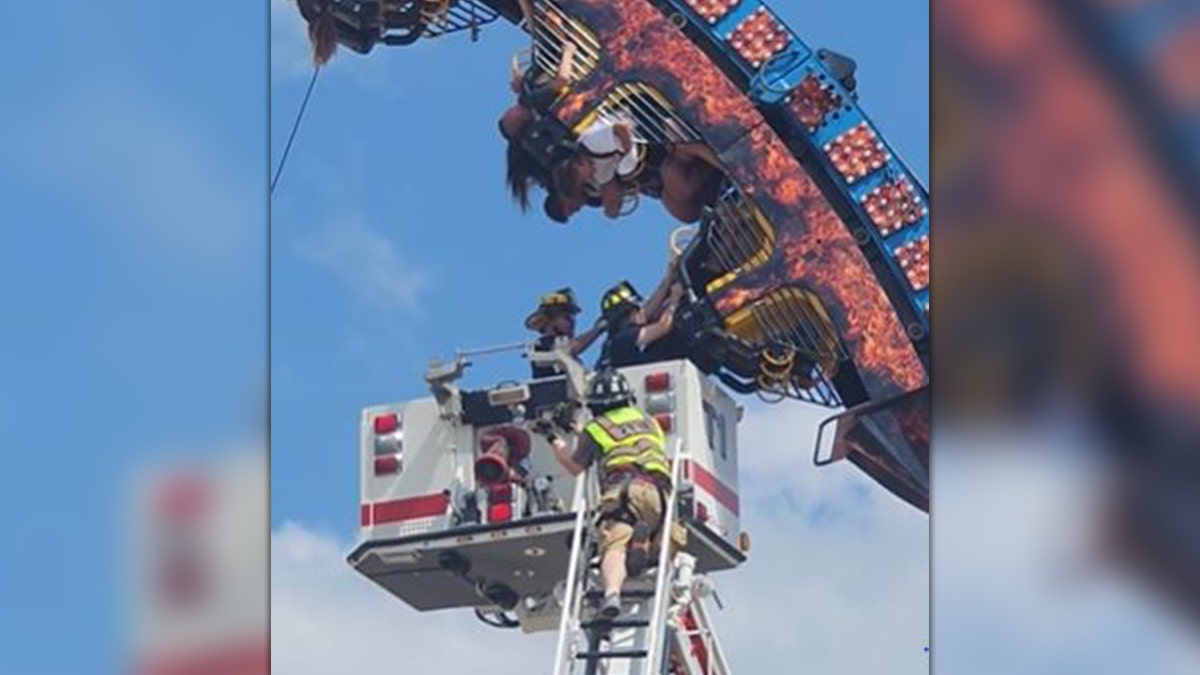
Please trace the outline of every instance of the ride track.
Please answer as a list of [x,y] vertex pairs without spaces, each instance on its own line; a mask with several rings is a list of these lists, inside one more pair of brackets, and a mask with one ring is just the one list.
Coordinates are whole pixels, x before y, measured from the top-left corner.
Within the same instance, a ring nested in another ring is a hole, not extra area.
[[[852,69],[846,73],[844,57],[808,47],[759,0],[538,0],[537,15],[556,21],[532,26],[535,39],[576,40],[585,51],[583,73],[548,111],[567,130],[580,130],[625,87],[643,86],[668,103],[671,116],[713,151],[742,202],[770,231],[757,235],[763,251],[742,255],[740,264],[719,279],[689,280],[698,332],[720,337],[703,343],[712,360],[705,369],[743,392],[767,388],[751,371],[766,368],[768,343],[777,343],[817,364],[789,379],[784,396],[848,409],[826,422],[838,422],[833,448],[827,459],[813,453],[817,465],[846,458],[910,504],[928,511],[929,395],[929,194],[894,154],[856,103]],[[480,27],[501,18],[520,24],[523,15],[516,0],[378,3],[347,0],[300,0],[301,12],[310,23],[327,9],[337,18],[338,43],[365,55],[378,43],[401,45],[462,30],[477,36]],[[705,266],[694,257],[713,257],[714,226],[709,219],[682,255],[685,278]],[[826,333],[835,346],[819,349]]]

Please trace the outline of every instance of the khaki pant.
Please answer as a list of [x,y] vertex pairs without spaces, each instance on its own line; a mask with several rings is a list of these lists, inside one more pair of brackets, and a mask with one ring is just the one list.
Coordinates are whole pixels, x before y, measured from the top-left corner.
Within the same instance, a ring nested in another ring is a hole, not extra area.
[[[657,487],[647,481],[635,480],[629,484],[627,508],[638,521],[646,524],[652,528],[653,540],[651,546],[652,551],[656,550],[660,532],[658,528],[663,512],[662,497]],[[623,550],[628,547],[633,535],[633,526],[610,516],[605,516],[601,521],[599,527],[599,551],[602,556],[612,550]],[[620,513],[622,487],[618,484],[604,490],[601,497],[601,509],[604,514]],[[672,527],[673,546],[677,549],[686,545],[686,530],[675,523]]]

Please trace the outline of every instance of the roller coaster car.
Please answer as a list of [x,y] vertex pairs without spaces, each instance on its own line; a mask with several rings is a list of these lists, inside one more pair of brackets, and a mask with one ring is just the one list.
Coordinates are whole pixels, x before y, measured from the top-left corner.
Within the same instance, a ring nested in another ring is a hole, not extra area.
[[[368,54],[378,42],[391,46],[402,46],[411,44],[423,36],[432,37],[467,29],[474,31],[480,26],[496,20],[502,15],[488,5],[476,0],[297,0],[301,14],[310,25],[325,13],[331,14],[335,22],[338,43],[360,54]],[[519,20],[519,9],[506,9],[508,13],[514,11]],[[514,21],[513,16],[505,13],[504,17]]]
[[[774,228],[749,201],[731,187],[705,214],[698,232],[681,252],[679,271],[692,299],[677,310],[676,325],[688,344],[689,358],[704,372],[714,374],[729,387],[741,393],[754,393],[769,400],[792,398],[830,407],[849,406],[822,423],[813,462],[820,466],[845,458],[892,493],[919,509],[928,511],[929,386],[883,400],[868,400],[857,383],[857,376],[823,304],[816,295],[784,275],[772,286],[765,287],[753,275],[770,261],[776,243]],[[735,293],[744,288],[750,300],[724,310],[712,297],[715,292]],[[830,449],[822,453],[822,441],[827,425],[837,423]]]
[[689,344],[689,357],[705,372],[714,374],[733,390],[776,399],[794,398],[832,407],[842,403],[830,380],[838,371],[845,357],[828,315],[816,296],[797,284],[762,289],[757,299],[726,311],[710,300],[709,293],[737,286],[739,280],[767,262],[774,246],[774,230],[758,210],[734,188],[730,186],[714,204],[706,208],[697,234],[681,253],[679,271],[692,301],[682,304],[675,319],[677,328]]

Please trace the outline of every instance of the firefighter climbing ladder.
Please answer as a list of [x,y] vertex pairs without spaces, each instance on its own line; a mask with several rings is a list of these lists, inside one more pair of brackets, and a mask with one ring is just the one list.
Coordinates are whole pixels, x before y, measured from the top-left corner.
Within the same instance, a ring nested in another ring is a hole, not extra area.
[[593,515],[597,492],[589,471],[577,477],[573,508],[577,518],[572,536],[572,548],[565,585],[554,675],[729,675],[729,670],[703,606],[703,598],[713,592],[706,577],[694,574],[695,558],[685,553],[671,554],[670,524],[676,519],[681,443],[677,443],[670,495],[667,500],[655,567],[641,578],[628,580],[622,591],[622,615],[615,620],[594,619],[592,606],[602,598],[597,565],[590,562],[596,527]]

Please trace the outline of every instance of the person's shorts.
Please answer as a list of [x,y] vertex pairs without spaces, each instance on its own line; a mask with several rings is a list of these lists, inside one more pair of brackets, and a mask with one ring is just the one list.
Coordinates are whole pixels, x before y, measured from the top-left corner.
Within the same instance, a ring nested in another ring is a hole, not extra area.
[[[628,500],[627,507],[636,520],[647,524],[657,532],[657,527],[662,517],[663,504],[660,492],[656,486],[646,481],[636,480],[629,483],[627,496]],[[633,525],[606,514],[599,524],[599,551],[602,556],[612,550],[623,550],[628,547],[633,534]],[[609,514],[620,511],[622,485],[618,484],[609,487],[604,490],[601,497],[601,509],[603,513]]]
[[[663,509],[662,496],[655,485],[647,481],[635,480],[628,485],[628,507],[637,521],[648,524],[652,529],[656,548]],[[633,526],[616,518],[605,516],[599,524],[599,552],[602,556],[612,550],[623,550],[627,548],[633,536]],[[621,486],[618,484],[605,489],[601,497],[601,510],[607,514],[620,510]],[[672,538],[676,546],[681,547],[686,544],[686,535],[682,527],[676,526],[672,528]]]

